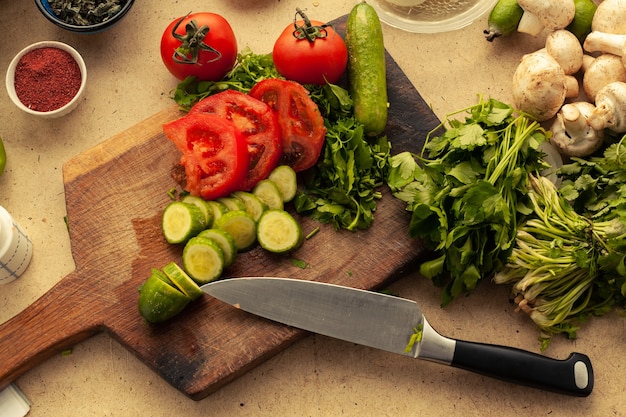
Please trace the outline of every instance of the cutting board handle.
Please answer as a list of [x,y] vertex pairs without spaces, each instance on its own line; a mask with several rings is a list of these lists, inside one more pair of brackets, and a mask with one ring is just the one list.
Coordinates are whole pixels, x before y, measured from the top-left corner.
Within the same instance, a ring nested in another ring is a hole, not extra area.
[[89,281],[93,287],[93,280],[81,279],[76,271],[67,276],[32,304],[20,313],[6,322],[0,325],[0,356],[2,360],[0,364],[0,389],[4,388],[24,373],[50,357],[101,331],[103,306],[102,298],[93,296],[93,291],[84,290]]

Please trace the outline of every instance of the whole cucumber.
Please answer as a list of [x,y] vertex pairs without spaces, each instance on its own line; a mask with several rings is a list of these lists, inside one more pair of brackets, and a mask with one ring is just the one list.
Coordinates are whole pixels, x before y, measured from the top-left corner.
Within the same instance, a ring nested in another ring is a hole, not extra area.
[[364,125],[365,135],[372,136],[380,135],[387,124],[388,104],[386,73],[385,53],[381,23],[374,8],[363,1],[355,5],[348,16],[346,26],[346,43],[349,55],[348,68],[348,76],[349,88],[354,104],[354,112],[356,120]]

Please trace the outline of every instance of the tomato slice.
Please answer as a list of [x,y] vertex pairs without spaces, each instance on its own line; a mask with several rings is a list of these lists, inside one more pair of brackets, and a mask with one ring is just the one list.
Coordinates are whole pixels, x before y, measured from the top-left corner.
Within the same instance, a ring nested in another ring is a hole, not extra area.
[[180,162],[185,168],[186,188],[191,194],[210,200],[225,196],[241,188],[246,178],[248,167],[247,142],[231,122],[215,114],[197,113],[192,115],[187,115],[164,125],[163,129],[168,139],[175,143],[179,150],[183,153]]
[[283,152],[282,163],[289,165],[297,172],[303,171],[315,165],[321,153],[325,138],[326,132],[323,119],[317,106],[311,99],[307,90],[301,85],[296,82],[278,79],[267,79],[259,82],[252,88],[249,94],[253,97],[265,102],[274,112],[277,118],[281,133],[283,145]]
[[232,122],[246,140],[249,160],[249,169],[242,190],[249,191],[261,180],[267,178],[270,173],[277,165],[282,155],[282,142],[278,124],[273,112],[267,104],[244,93],[234,90],[227,90],[208,97],[195,104],[189,112],[189,116],[198,113],[208,113],[215,114]]

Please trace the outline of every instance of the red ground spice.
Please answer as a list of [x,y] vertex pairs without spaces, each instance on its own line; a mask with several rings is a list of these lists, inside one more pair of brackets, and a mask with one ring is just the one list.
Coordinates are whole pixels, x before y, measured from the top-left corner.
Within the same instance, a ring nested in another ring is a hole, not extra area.
[[18,62],[15,72],[15,88],[17,96],[24,105],[32,110],[44,112],[55,110],[67,104],[77,93],[81,85],[81,74],[79,66],[71,55],[67,52],[58,48],[50,47],[43,47],[27,52]]

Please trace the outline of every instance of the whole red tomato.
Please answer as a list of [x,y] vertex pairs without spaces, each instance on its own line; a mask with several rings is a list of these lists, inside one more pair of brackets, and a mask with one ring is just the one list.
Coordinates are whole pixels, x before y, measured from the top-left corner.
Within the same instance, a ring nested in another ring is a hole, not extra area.
[[327,82],[336,83],[345,71],[348,60],[348,51],[344,40],[332,27],[315,20],[309,20],[299,9],[298,12],[304,20],[295,20],[293,24],[286,27],[276,41],[273,50],[273,60],[278,72],[286,78],[304,84],[310,84],[323,85]]
[[217,81],[223,78],[233,67],[236,62],[238,49],[235,35],[228,21],[218,14],[207,12],[189,14],[170,23],[165,30],[161,38],[160,49],[162,59],[165,65],[172,75],[181,80],[189,76],[194,76],[203,81]]

